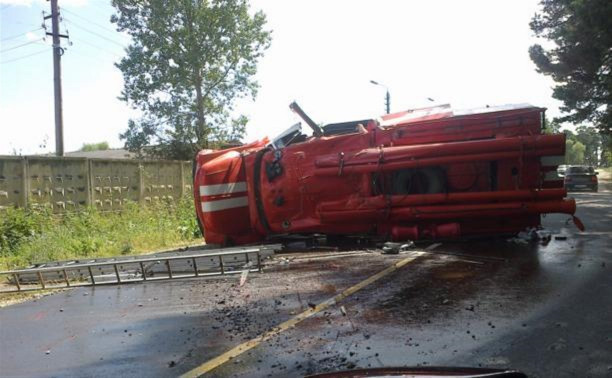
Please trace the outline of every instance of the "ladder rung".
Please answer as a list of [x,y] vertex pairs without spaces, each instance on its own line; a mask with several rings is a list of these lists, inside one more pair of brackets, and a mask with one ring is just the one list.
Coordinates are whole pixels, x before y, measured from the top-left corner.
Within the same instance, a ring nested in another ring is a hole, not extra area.
[[[0,276],[6,275],[15,281],[16,289],[0,291],[2,292],[26,291],[61,288],[119,284],[140,282],[239,274],[250,265],[249,272],[256,272],[261,271],[261,260],[263,251],[272,251],[280,249],[280,245],[273,246],[232,248],[213,253],[206,251],[196,254],[173,254],[162,256],[132,256],[116,258],[92,259],[85,263],[81,260],[39,264],[31,268],[9,271],[0,271]],[[252,266],[256,261],[258,266]]]

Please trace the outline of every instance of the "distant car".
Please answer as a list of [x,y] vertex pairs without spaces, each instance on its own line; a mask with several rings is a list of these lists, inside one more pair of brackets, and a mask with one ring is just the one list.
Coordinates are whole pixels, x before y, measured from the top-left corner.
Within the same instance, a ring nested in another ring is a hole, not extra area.
[[595,172],[594,168],[590,166],[568,166],[565,172],[564,183],[565,187],[568,191],[573,190],[590,190],[596,192],[598,191],[598,185],[597,172]]
[[566,165],[559,165],[557,169],[557,172],[560,177],[561,177],[565,176],[565,173],[568,166]]

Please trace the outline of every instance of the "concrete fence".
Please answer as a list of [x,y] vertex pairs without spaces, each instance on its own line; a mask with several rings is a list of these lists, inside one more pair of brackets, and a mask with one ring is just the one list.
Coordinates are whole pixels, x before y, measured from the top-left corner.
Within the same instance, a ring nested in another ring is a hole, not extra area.
[[127,202],[134,202],[144,204],[161,201],[175,201],[184,195],[192,195],[192,177],[191,162],[179,161],[130,160],[124,159],[96,159],[65,157],[17,156],[0,156],[0,209],[17,206],[48,207],[57,213],[77,210],[82,207],[93,206],[104,211],[120,210]]

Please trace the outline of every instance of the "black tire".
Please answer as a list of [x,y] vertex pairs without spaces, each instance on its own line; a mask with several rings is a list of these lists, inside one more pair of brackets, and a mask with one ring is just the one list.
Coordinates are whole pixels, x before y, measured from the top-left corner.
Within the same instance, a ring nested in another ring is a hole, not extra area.
[[431,168],[407,169],[399,171],[394,174],[392,189],[394,194],[429,194],[442,193],[446,191],[446,183],[444,171],[440,168],[432,167]]

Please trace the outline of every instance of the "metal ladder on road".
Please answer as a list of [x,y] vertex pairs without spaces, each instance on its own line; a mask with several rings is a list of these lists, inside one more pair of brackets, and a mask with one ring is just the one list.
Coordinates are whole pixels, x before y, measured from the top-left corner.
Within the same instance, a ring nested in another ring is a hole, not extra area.
[[0,277],[5,276],[14,287],[0,290],[0,293],[20,292],[38,290],[131,283],[189,278],[239,274],[245,271],[254,272],[262,272],[262,259],[281,249],[281,244],[244,247],[201,250],[193,253],[162,253],[152,256],[148,255],[85,260],[77,260],[39,264],[33,267],[18,270],[0,271]]

